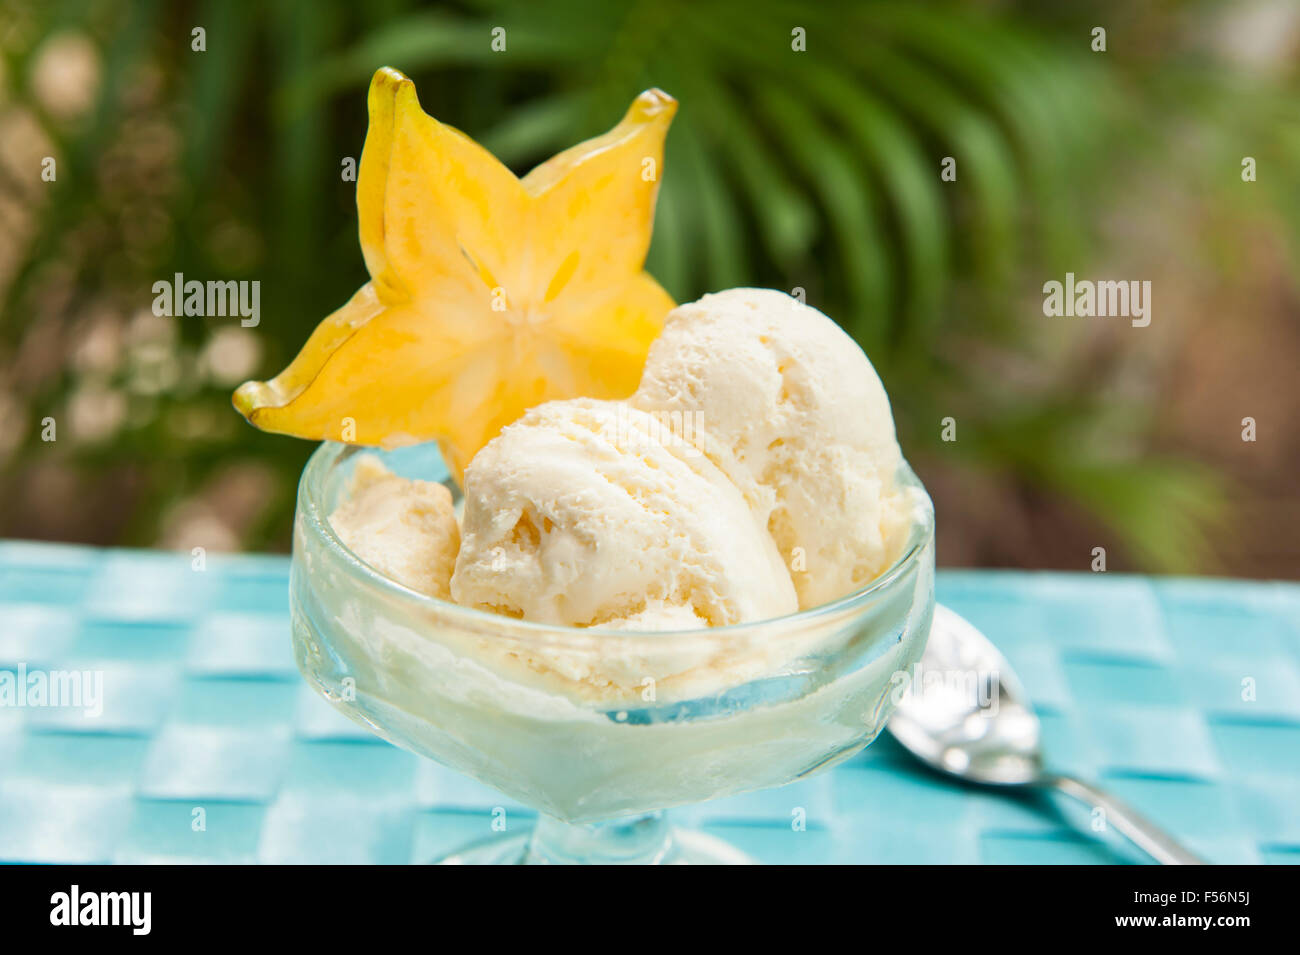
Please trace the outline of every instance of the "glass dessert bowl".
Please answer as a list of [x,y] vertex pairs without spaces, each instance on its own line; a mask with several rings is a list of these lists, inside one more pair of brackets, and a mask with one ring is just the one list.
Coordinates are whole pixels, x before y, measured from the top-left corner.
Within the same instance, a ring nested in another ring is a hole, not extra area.
[[[359,449],[327,442],[316,451],[304,471],[298,493],[290,587],[294,656],[303,675],[332,705],[388,741],[473,777],[540,813],[534,830],[486,840],[442,860],[449,862],[745,862],[747,857],[717,839],[668,825],[663,809],[783,784],[836,764],[871,743],[894,708],[900,673],[909,672],[923,650],[934,607],[934,519],[929,497],[905,463],[896,478],[915,502],[909,538],[892,566],[860,590],[824,605],[775,619],[695,631],[647,633],[541,625],[459,605],[409,590],[361,561],[337,536],[327,518],[347,491]],[[459,497],[433,444],[380,453],[385,464],[399,475],[442,481]]]

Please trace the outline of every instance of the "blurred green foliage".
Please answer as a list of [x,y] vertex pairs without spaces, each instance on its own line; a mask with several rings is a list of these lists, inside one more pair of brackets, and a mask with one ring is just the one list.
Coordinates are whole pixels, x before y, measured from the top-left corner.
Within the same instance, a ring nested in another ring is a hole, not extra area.
[[[339,175],[344,157],[358,157],[365,134],[365,89],[374,68],[390,64],[414,77],[424,109],[481,141],[519,173],[567,145],[609,128],[639,89],[660,85],[683,104],[671,134],[649,269],[679,301],[738,284],[802,289],[866,348],[890,390],[908,456],[937,455],[1070,498],[1107,525],[1144,567],[1163,570],[1203,567],[1209,525],[1221,511],[1221,481],[1203,469],[1152,453],[1152,410],[1115,395],[1039,339],[1041,282],[1095,262],[1097,196],[1143,163],[1168,162],[1164,139],[1179,117],[1198,114],[1209,146],[1166,170],[1172,185],[1213,194],[1231,187],[1244,142],[1273,168],[1295,169],[1300,156],[1294,76],[1243,86],[1231,68],[1115,54],[1122,32],[1112,27],[1110,53],[1089,50],[1092,21],[1134,26],[1124,3],[1081,14],[1014,4],[993,12],[955,3],[788,3],[777,0],[651,0],[634,4],[484,0],[424,8],[399,0],[361,3],[249,0],[173,2],[11,3],[3,15],[4,107],[28,110],[59,159],[58,182],[40,191],[0,181],[31,210],[0,298],[0,344],[11,367],[2,380],[29,421],[3,467],[12,472],[45,455],[93,475],[129,469],[117,538],[133,544],[159,541],[169,515],[234,460],[270,472],[264,506],[236,528],[244,546],[284,546],[305,443],[252,432],[228,407],[229,386],[204,355],[219,319],[178,320],[161,383],[141,384],[140,357],[129,350],[119,365],[86,370],[66,361],[38,375],[25,366],[36,324],[54,325],[49,347],[67,356],[87,334],[88,309],[129,316],[150,305],[152,283],[173,275],[262,281],[257,377],[278,371],[316,325],[366,279],[355,233],[354,185]],[[73,119],[50,112],[32,78],[52,37],[86,37],[100,60],[92,107]],[[126,396],[123,420],[97,439],[42,444],[36,421],[62,412],[92,373],[101,392]],[[1254,192],[1262,208],[1300,235],[1300,193],[1275,179]],[[1062,367],[1031,382],[999,374],[977,357],[991,349]],[[957,417],[961,440],[941,445],[939,420]],[[956,158],[958,182],[941,181],[940,160]],[[506,51],[492,50],[491,29],[506,27]],[[806,30],[806,53],[791,49],[794,29]],[[204,28],[206,50],[191,49],[192,28]]]

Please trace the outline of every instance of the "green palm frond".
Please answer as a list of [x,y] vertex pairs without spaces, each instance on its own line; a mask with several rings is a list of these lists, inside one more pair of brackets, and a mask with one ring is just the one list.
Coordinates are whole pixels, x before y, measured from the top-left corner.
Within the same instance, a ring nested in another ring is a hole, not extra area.
[[[281,366],[310,330],[365,278],[356,247],[353,185],[339,178],[340,160],[358,157],[365,131],[364,89],[375,68],[392,64],[415,77],[425,109],[480,140],[519,173],[567,145],[607,129],[641,88],[661,85],[683,103],[670,138],[649,269],[679,301],[739,284],[801,289],[861,341],[890,387],[904,444],[940,450],[972,467],[1006,472],[1076,501],[1100,518],[1151,568],[1184,567],[1224,496],[1214,477],[1180,462],[1143,457],[1148,430],[1118,441],[1110,414],[1062,373],[1047,385],[1016,386],[968,360],[971,344],[1028,354],[1039,334],[1033,318],[1014,306],[1050,275],[1088,262],[1095,249],[1088,200],[1117,169],[1116,142],[1156,155],[1168,130],[1150,117],[1200,117],[1205,149],[1183,181],[1284,221],[1300,269],[1300,194],[1291,187],[1300,156],[1294,82],[1239,88],[1228,71],[1178,63],[1149,75],[1089,53],[1073,22],[1039,10],[1032,30],[1012,7],[992,13],[967,4],[892,1],[803,4],[780,0],[647,0],[622,4],[569,0],[469,0],[428,10],[405,0],[358,4],[206,0],[189,5],[109,0],[90,6],[31,2],[13,6],[28,41],[4,52],[7,96],[31,111],[61,158],[60,176],[0,293],[0,347],[17,350],[53,267],[68,265],[90,225],[113,237],[139,209],[114,206],[97,178],[98,163],[122,143],[134,110],[171,127],[180,146],[175,192],[166,198],[167,231],[154,247],[127,251],[108,241],[77,264],[70,314],[96,296],[128,314],[141,307],[140,289],[173,272],[268,278],[263,296],[265,368]],[[141,466],[158,506],[143,505],[133,539],[151,541],[166,502],[192,489],[232,452],[258,459],[291,481],[305,448],[236,430],[186,442],[167,429],[167,414],[225,407],[224,389],[197,384],[166,402],[148,397],[115,448],[92,452]],[[46,114],[28,86],[34,52],[46,38],[67,30],[84,32],[101,52],[103,81],[92,113],[75,127]],[[77,376],[65,369],[23,395],[34,406],[58,405]],[[160,104],[132,106],[131,79],[152,69],[166,77]],[[971,440],[939,449],[936,421],[960,412]],[[235,275],[214,249],[218,235],[249,236]],[[1227,175],[1245,152],[1260,159],[1260,183],[1242,189]],[[284,536],[289,508],[280,508],[250,544]],[[208,29],[208,51],[190,53],[187,34],[195,22]],[[180,333],[192,351],[207,332],[189,324]],[[957,182],[939,178],[944,156],[957,160]],[[44,452],[29,433],[17,461]],[[807,52],[791,49],[794,28],[806,30]],[[505,29],[506,53],[491,47],[496,28]],[[0,191],[21,189],[0,167]]]

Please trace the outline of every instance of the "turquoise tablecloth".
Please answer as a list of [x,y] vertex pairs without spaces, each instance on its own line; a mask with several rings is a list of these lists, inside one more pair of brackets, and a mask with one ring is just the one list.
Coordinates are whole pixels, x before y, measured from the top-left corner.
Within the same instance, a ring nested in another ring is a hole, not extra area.
[[[0,542],[0,670],[92,668],[104,672],[104,713],[93,720],[75,709],[0,707],[0,861],[404,862],[428,859],[465,841],[489,835],[494,806],[521,822],[529,812],[466,778],[378,741],[333,711],[298,678],[289,651],[285,559],[264,557],[213,558],[198,572],[187,555]],[[938,597],[992,635],[1022,676],[1041,712],[1051,763],[1100,781],[1169,828],[1213,862],[1300,862],[1300,585],[1079,574],[941,572]],[[770,862],[1100,862],[1134,858],[1118,841],[1089,832],[1086,814],[959,788],[915,770],[891,740],[883,739],[840,768],[794,785],[683,810],[681,816]],[[807,815],[806,831],[791,826],[799,808]]]

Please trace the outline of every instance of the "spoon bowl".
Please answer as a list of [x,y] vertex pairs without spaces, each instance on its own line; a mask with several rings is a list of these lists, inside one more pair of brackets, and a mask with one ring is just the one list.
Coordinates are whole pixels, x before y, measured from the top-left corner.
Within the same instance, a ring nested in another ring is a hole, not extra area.
[[1001,653],[969,622],[941,604],[936,609],[929,639],[912,681],[887,728],[912,753],[936,770],[987,785],[1024,785],[1034,782],[1042,772],[1039,721],[1029,704],[1025,690]]
[[1035,787],[1057,789],[1089,805],[1152,857],[1165,864],[1199,864],[1203,861],[1179,845],[1174,839],[1116,798],[1083,781],[1046,771],[1042,752],[1040,724],[1025,689],[1004,657],[976,627],[947,607],[936,605],[928,643],[887,727],[900,744],[932,769],[974,784],[998,787]]

